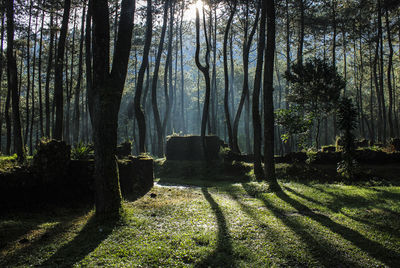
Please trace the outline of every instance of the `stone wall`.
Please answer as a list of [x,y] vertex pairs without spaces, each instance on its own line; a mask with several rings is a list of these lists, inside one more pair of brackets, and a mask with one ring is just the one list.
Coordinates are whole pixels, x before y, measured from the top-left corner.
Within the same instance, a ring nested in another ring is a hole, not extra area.
[[222,141],[216,136],[206,136],[206,154],[204,153],[201,136],[171,136],[167,137],[166,150],[166,156],[167,160],[177,160],[198,161],[202,161],[206,159],[210,160],[214,160],[219,159],[219,154],[221,146],[225,146],[223,141]]

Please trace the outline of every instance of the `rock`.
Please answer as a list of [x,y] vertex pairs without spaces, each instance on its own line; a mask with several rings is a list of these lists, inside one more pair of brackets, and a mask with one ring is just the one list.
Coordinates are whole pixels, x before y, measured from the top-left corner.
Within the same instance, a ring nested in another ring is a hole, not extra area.
[[39,176],[42,180],[43,183],[50,183],[65,178],[67,174],[70,160],[71,150],[71,146],[66,144],[64,141],[52,140],[48,140],[42,139],[37,147],[37,151],[33,158],[33,169]]
[[202,140],[201,136],[171,136],[167,137],[166,152],[166,156],[167,160],[179,160],[198,161],[209,160],[214,160],[219,159],[220,148],[224,146],[224,142],[216,136],[206,136],[206,152],[204,152],[203,147]]
[[396,152],[400,151],[400,138],[392,138],[389,143],[390,147],[391,147],[392,151],[398,151]]
[[128,141],[126,141],[117,146],[116,150],[116,154],[118,158],[122,158],[127,157],[130,155],[131,155],[132,147],[132,142]]

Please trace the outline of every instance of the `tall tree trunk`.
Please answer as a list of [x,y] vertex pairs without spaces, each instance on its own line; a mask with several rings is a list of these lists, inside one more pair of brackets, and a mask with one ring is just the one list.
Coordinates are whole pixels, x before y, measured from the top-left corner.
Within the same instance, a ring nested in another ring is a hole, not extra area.
[[34,43],[33,50],[34,56],[33,54],[33,59],[32,82],[31,92],[32,102],[32,106],[31,104],[32,114],[30,120],[31,120],[30,124],[29,141],[29,154],[32,155],[33,153],[33,131],[35,115],[35,77],[36,71],[35,73],[36,57],[37,37],[38,18],[36,17],[35,22],[35,26]]
[[384,63],[383,42],[382,23],[381,0],[377,0],[378,12],[378,40],[380,44],[379,49],[380,47],[379,60],[380,58],[379,73],[379,97],[381,98],[382,118],[383,127],[382,130],[382,136],[383,142],[385,145],[386,141],[386,132],[387,128],[386,126],[387,122],[386,115],[386,110],[384,94]]
[[387,81],[389,97],[388,118],[389,130],[389,134],[390,138],[394,138],[395,134],[394,135],[393,114],[393,92],[392,81],[392,77],[393,55],[394,52],[393,49],[391,34],[388,8],[386,7],[385,17],[386,23],[387,37],[389,48],[389,60],[387,70]]
[[185,3],[186,2],[182,1],[181,14],[181,18],[179,30],[179,34],[180,52],[180,57],[181,85],[181,110],[180,115],[182,122],[182,130],[184,134],[187,132],[185,117],[184,106],[185,108],[184,93],[184,71],[183,56],[184,58],[183,51],[183,19],[185,7]]
[[166,27],[168,16],[168,7],[169,1],[165,1],[164,6],[163,22],[161,31],[161,35],[157,53],[155,64],[152,81],[152,89],[151,93],[152,99],[152,106],[155,123],[157,134],[157,153],[158,157],[163,157],[164,153],[164,140],[160,116],[158,108],[157,97],[157,90],[159,70],[161,58],[163,50],[164,41],[165,37]]
[[[332,45],[332,63],[335,68],[336,68],[336,41],[337,31],[336,12],[336,8],[337,4],[336,0],[334,0],[332,3],[332,23],[333,28]],[[332,121],[333,123],[333,139],[336,139],[337,131],[336,117],[336,113],[333,113]],[[343,43],[344,51],[344,59],[346,56],[345,50],[345,46]]]
[[201,64],[199,56],[200,52],[200,24],[199,11],[196,7],[196,21],[195,19],[196,27],[196,44],[195,59],[196,65],[201,72],[202,72],[205,79],[205,83],[206,87],[204,103],[201,124],[201,132],[203,151],[207,159],[206,141],[205,137],[207,124],[209,113],[210,91],[210,86],[209,63],[209,54],[210,52],[209,39],[207,34],[204,10],[203,6],[203,14],[204,34],[206,42],[205,65]]
[[85,31],[84,25],[85,25],[86,6],[84,6],[82,11],[81,30],[81,34],[79,48],[78,72],[77,83],[75,87],[75,94],[73,120],[74,127],[73,128],[73,141],[76,145],[79,141],[79,134],[80,112],[80,104],[79,104],[81,88],[82,77],[83,67],[83,47]]
[[40,32],[39,49],[38,70],[38,85],[39,105],[39,131],[40,135],[38,136],[42,137],[44,134],[43,110],[42,89],[42,61],[43,41],[43,37],[45,14],[44,10],[42,11],[41,28]]
[[[1,38],[0,49],[0,87],[2,90],[2,81],[3,76],[4,58],[3,54],[4,42],[4,34],[5,30],[4,23],[4,12],[2,12],[1,17],[1,35],[0,40]],[[3,151],[2,140],[2,134],[3,122],[5,114],[9,112],[9,111],[4,110],[4,113],[0,115],[0,151]],[[0,95],[0,112],[2,109],[2,102],[1,104],[2,99]]]
[[[31,31],[32,11],[32,4],[33,6],[32,0],[30,0],[29,5],[29,18],[27,34],[27,41],[26,45],[27,53],[27,65],[26,63],[27,69],[26,68],[27,76],[27,85],[26,89],[25,108],[26,117],[25,124],[25,129],[24,144],[28,144],[29,130],[29,123],[30,113],[29,100],[31,85],[31,80],[30,73],[31,75],[30,64],[31,61],[30,56],[30,47]],[[22,79],[20,79],[20,83],[22,83]]]
[[135,1],[125,0],[121,1],[121,12],[117,42],[115,46],[111,72],[110,71],[110,32],[108,2],[107,0],[98,0],[89,4],[92,10],[93,20],[93,66],[94,70],[93,83],[88,93],[93,129],[93,134],[95,154],[95,197],[96,215],[107,217],[120,215],[121,205],[122,199],[119,184],[118,171],[118,167],[115,155],[117,140],[118,114],[126,77],[132,36],[133,20],[135,8]]
[[299,24],[298,44],[297,57],[297,64],[302,65],[303,63],[303,56],[304,36],[304,30],[305,26],[304,17],[304,0],[298,0],[299,6],[299,11],[300,15]]
[[53,28],[54,26],[54,14],[55,13],[51,12],[50,17],[50,40],[48,56],[47,68],[46,72],[45,93],[45,111],[46,123],[45,136],[49,138],[50,138],[50,127],[51,123],[50,116],[50,88],[51,72],[53,61],[54,40],[55,32]]
[[[233,7],[231,8],[231,12],[226,25],[224,34],[223,49],[223,54],[224,76],[224,80],[225,84],[224,93],[224,103],[225,119],[227,128],[228,138],[228,143],[230,148],[233,149],[233,138],[231,122],[231,118],[229,108],[229,89],[230,85],[229,81],[228,64],[227,49],[228,37],[232,22],[236,9],[237,1],[234,1]],[[230,93],[233,94],[233,92]]]
[[69,15],[70,14],[71,0],[64,0],[64,10],[61,29],[57,48],[57,56],[55,70],[55,78],[54,97],[56,113],[55,116],[55,125],[53,133],[53,138],[58,140],[62,140],[63,128],[63,75],[63,68],[65,49],[65,44],[68,27]]
[[275,5],[274,0],[269,0],[267,3],[267,38],[264,64],[264,84],[263,88],[264,96],[264,137],[265,141],[264,150],[264,161],[265,175],[270,185],[270,189],[274,191],[279,190],[280,188],[277,181],[275,173],[274,150],[274,123],[273,86],[273,78],[275,47]]
[[139,131],[139,152],[144,154],[145,150],[145,141],[146,129],[145,118],[144,113],[141,106],[141,98],[143,86],[145,71],[147,67],[148,63],[148,59],[150,48],[152,36],[152,13],[151,0],[147,0],[146,30],[145,41],[143,55],[143,59],[141,65],[139,69],[138,77],[138,81],[136,87],[134,102],[135,114],[138,125]]
[[19,106],[20,97],[18,93],[18,83],[17,68],[14,50],[14,0],[6,0],[7,26],[7,73],[8,89],[12,94],[12,102],[13,124],[14,144],[18,159],[20,163],[24,162],[26,158],[22,136],[21,130],[21,126]]
[[261,14],[259,36],[257,48],[257,59],[254,83],[252,107],[253,126],[254,130],[253,132],[254,140],[254,173],[257,180],[262,180],[265,178],[263,169],[261,163],[261,143],[262,137],[261,118],[259,108],[260,95],[262,78],[263,60],[264,53],[265,47],[265,32],[267,0],[262,0]]
[[[246,15],[246,19],[244,31],[243,52],[242,56],[243,58],[243,74],[244,76],[242,93],[241,97],[235,117],[234,121],[233,130],[233,148],[232,148],[234,152],[240,153],[240,149],[238,143],[238,131],[240,118],[242,111],[244,105],[249,93],[248,76],[249,56],[252,40],[256,30],[258,21],[259,13],[259,9],[257,9],[256,17],[249,36],[247,36],[248,32],[248,15]],[[247,9],[246,13],[248,14],[249,3],[247,3]]]

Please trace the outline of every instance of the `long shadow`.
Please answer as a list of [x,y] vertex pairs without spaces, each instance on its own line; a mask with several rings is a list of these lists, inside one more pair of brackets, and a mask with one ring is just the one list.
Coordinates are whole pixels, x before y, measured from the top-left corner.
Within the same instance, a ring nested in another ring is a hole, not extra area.
[[40,222],[44,223],[49,221],[44,218],[40,221],[36,223],[35,227],[29,230],[24,232],[24,238],[19,241],[14,241],[14,243],[19,243],[24,244],[22,247],[11,251],[12,252],[4,256],[0,261],[0,266],[10,266],[31,265],[31,263],[24,263],[29,260],[28,256],[38,255],[44,246],[56,243],[57,239],[58,241],[62,235],[75,225],[76,222],[88,212],[85,210],[80,211],[80,212],[73,215],[70,215],[68,219],[62,218],[61,219],[56,216],[52,216],[52,221],[55,222],[60,221],[52,226],[46,229],[46,231],[32,241],[28,240],[25,236],[30,232],[36,232],[39,228]]
[[217,221],[218,228],[217,233],[217,247],[212,254],[205,258],[203,261],[196,265],[198,267],[217,267],[222,264],[226,267],[235,267],[235,261],[229,231],[225,217],[222,210],[214,199],[208,191],[207,188],[203,187],[202,192],[205,198],[210,205],[216,217]]
[[[333,221],[328,217],[324,215],[315,213],[309,208],[303,204],[295,200],[288,196],[285,192],[281,191],[276,194],[279,198],[289,204],[297,210],[305,214],[315,221],[318,222],[328,228],[333,232],[338,234],[347,240],[351,242],[356,246],[378,260],[387,265],[393,267],[397,266],[400,262],[400,254],[397,252],[385,247],[379,243],[369,239],[365,237],[359,233],[347,227],[337,223]],[[265,203],[269,203],[265,200],[264,198]]]
[[[285,256],[286,262],[290,264],[295,264],[293,263],[299,264],[299,261],[297,257],[289,252],[284,250],[287,246],[286,242],[282,240],[282,238],[279,233],[275,231],[263,221],[260,217],[260,215],[254,212],[251,206],[246,205],[234,191],[227,191],[227,194],[232,197],[232,198],[240,207],[243,212],[255,221],[260,228],[265,232],[265,238],[272,242],[276,245],[276,250],[280,251]],[[308,266],[305,263],[304,266]]]
[[[400,236],[400,232],[394,228],[393,228],[386,223],[387,224],[382,224],[376,223],[377,219],[372,217],[369,221],[360,217],[356,217],[349,214],[343,211],[340,211],[340,213],[351,219],[355,221],[357,221],[366,225],[373,226],[381,231],[386,232],[392,235]],[[329,205],[330,204],[326,205],[320,202],[319,201],[299,193],[293,189],[288,187],[282,187],[286,190],[290,192],[299,197],[319,205],[321,205],[325,206],[332,211],[337,212],[336,209]],[[387,211],[384,209],[382,209],[389,213],[393,213],[391,210]],[[393,220],[394,222],[398,222],[399,221]]]
[[73,240],[68,243],[64,245],[59,249],[52,256],[39,266],[50,267],[72,267],[76,263],[80,261],[85,258],[88,254],[95,250],[101,242],[107,238],[113,230],[117,223],[119,219],[112,219],[105,221],[100,221],[93,215],[79,233]]
[[[370,201],[360,196],[355,197],[343,195],[336,194],[325,190],[320,187],[313,185],[314,186],[308,185],[307,186],[329,195],[335,198],[331,204],[331,209],[335,209],[338,211],[344,206],[348,207],[357,208],[368,207]],[[384,190],[380,190],[376,191],[378,189],[370,188],[379,193],[375,197],[376,200],[380,200],[382,205],[384,200],[389,199],[400,201],[400,194],[394,193],[389,192]],[[379,208],[386,212],[394,215],[400,218],[400,213],[381,205],[375,204],[377,208]]]
[[355,263],[347,258],[345,253],[337,250],[329,241],[317,239],[305,230],[304,225],[299,223],[291,217],[285,214],[281,209],[276,207],[271,203],[267,200],[256,193],[246,184],[241,184],[245,190],[249,195],[254,196],[263,202],[266,208],[270,210],[274,215],[275,217],[279,219],[288,227],[295,233],[296,233],[303,243],[305,243],[309,248],[309,253],[319,262],[325,267],[332,267],[333,264],[341,264],[341,267],[355,267],[360,266]]

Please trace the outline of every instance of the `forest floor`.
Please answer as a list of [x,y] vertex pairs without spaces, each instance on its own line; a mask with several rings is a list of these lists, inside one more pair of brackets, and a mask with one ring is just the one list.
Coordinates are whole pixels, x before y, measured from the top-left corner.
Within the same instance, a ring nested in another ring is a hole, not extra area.
[[0,267],[37,266],[69,266],[155,267],[268,267],[272,266],[297,267],[397,267],[400,262],[400,187],[289,182],[280,181],[283,191],[278,193],[269,193],[264,182],[192,182],[193,186],[183,186],[172,180],[159,179],[151,191],[135,202],[123,201],[126,213],[120,222],[101,223],[95,220],[93,210],[89,208],[75,209],[48,209],[14,212],[0,217]]

